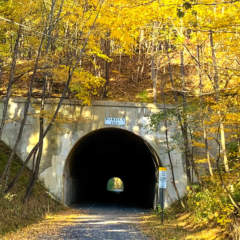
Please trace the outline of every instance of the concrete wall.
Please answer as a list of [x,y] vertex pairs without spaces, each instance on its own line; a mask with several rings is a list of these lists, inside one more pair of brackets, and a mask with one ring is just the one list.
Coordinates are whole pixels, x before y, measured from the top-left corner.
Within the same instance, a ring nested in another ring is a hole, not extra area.
[[[45,185],[49,192],[62,202],[67,202],[64,198],[64,185],[66,188],[66,183],[64,183],[65,166],[69,155],[77,142],[84,136],[90,132],[99,129],[109,127],[115,127],[127,130],[132,132],[139,136],[149,143],[159,156],[162,166],[168,167],[168,186],[166,192],[166,204],[170,203],[176,199],[175,191],[171,183],[170,165],[166,151],[164,129],[161,125],[158,132],[153,132],[149,130],[148,125],[150,115],[161,111],[161,105],[134,103],[110,102],[94,102],[92,106],[83,106],[77,101],[70,101],[66,100],[61,108],[58,119],[44,141],[44,146],[39,178]],[[23,137],[17,151],[18,156],[23,160],[25,159],[32,148],[38,140],[38,131],[39,127],[38,118],[39,110],[40,106],[38,101],[36,99],[31,105],[26,126],[25,125]],[[25,98],[15,98],[10,101],[8,112],[8,119],[4,130],[3,141],[11,148],[13,147],[20,123],[24,106]],[[182,156],[182,153],[176,145],[175,151],[171,152],[173,160],[176,182],[182,196],[184,195],[187,183]],[[107,126],[104,121],[106,117],[126,118],[126,124],[123,126]],[[46,107],[46,114],[49,118],[56,108],[57,100],[48,100]],[[174,120],[169,127],[169,133],[172,137],[177,131],[181,131]],[[0,101],[0,114],[2,114],[3,103]],[[29,168],[31,168],[31,163],[28,164]]]

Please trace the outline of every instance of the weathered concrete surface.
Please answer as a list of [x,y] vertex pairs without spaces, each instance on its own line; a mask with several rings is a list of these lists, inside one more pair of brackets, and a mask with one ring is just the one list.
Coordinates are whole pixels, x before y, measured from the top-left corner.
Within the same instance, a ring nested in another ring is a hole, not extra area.
[[[49,192],[62,202],[66,202],[64,197],[66,183],[64,177],[66,170],[65,168],[69,155],[74,147],[83,136],[95,130],[110,127],[103,124],[106,117],[126,118],[126,122],[125,126],[110,126],[127,130],[132,132],[146,141],[156,152],[161,162],[161,165],[167,167],[169,172],[168,176],[168,187],[166,193],[166,204],[170,203],[176,199],[176,195],[171,182],[170,166],[166,151],[164,129],[160,124],[158,132],[153,132],[149,130],[148,125],[150,115],[161,111],[161,106],[152,104],[129,103],[113,102],[94,102],[92,106],[82,106],[80,102],[76,101],[65,101],[60,111],[58,119],[44,141],[44,146],[42,160],[39,177],[45,185]],[[38,140],[38,134],[39,124],[38,119],[40,104],[35,99],[31,106],[27,122],[21,142],[16,152],[23,161]],[[21,98],[15,98],[10,101],[8,112],[8,119],[4,130],[3,141],[11,148],[13,147],[20,123],[24,106],[25,99]],[[178,187],[180,194],[184,195],[187,183],[181,151],[176,146],[175,150],[171,152],[174,167],[176,183]],[[49,100],[46,105],[46,117],[50,117],[57,105],[57,100]],[[180,130],[174,120],[169,127],[169,133],[170,137]],[[1,101],[0,106],[0,113],[2,113],[3,104]],[[32,163],[28,163],[30,168]],[[44,122],[47,124],[47,120]]]

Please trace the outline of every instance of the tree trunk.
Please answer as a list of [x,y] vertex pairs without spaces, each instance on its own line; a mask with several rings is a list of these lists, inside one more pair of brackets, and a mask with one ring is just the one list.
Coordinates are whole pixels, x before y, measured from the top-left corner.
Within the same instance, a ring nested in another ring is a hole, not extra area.
[[[52,0],[51,9],[49,15],[49,24],[47,32],[47,37],[46,50],[46,54],[48,58],[48,52],[51,45],[53,45],[53,33],[54,29],[58,23],[59,22],[62,11],[64,0],[61,0],[60,6],[56,17],[54,20],[54,12],[56,5],[56,0]],[[47,78],[47,85],[46,83],[47,89],[46,88],[48,97],[51,97],[52,93],[52,83],[53,85],[52,79],[49,79]],[[46,76],[45,74],[45,77],[48,77]]]
[[[157,103],[157,73],[156,69],[157,67],[155,61],[154,53],[152,51],[151,61],[151,76],[153,84],[153,102],[156,103]],[[151,50],[153,51],[155,50]]]
[[[219,78],[217,63],[215,52],[214,44],[213,39],[213,34],[211,30],[209,33],[210,44],[211,48],[213,65],[214,71],[214,81],[215,99],[216,103],[219,102],[220,98]],[[226,172],[229,172],[229,166],[226,149],[225,136],[223,120],[222,112],[219,109],[217,113],[219,117],[220,136],[221,150],[221,155],[223,159],[224,167]]]
[[8,186],[6,190],[5,189],[5,193],[9,192],[14,186],[18,180],[22,173],[24,169],[32,157],[38,150],[41,145],[42,145],[43,141],[47,134],[50,130],[51,129],[54,122],[57,117],[57,115],[68,92],[69,85],[71,81],[74,71],[77,65],[77,62],[73,68],[69,68],[68,78],[64,89],[53,116],[50,121],[44,132],[36,145],[34,146],[29,154],[23,163],[22,167],[21,168],[15,177]]
[[54,23],[54,13],[56,2],[56,0],[52,0],[51,5],[51,7],[49,15],[49,23],[47,33],[47,38],[46,51],[47,53],[50,46],[52,39],[52,33],[54,26],[53,21]]
[[[103,97],[106,98],[108,93],[108,89],[110,81],[110,62],[107,60],[105,60],[105,80],[106,80],[103,93]],[[110,34],[108,32],[107,37],[107,38],[104,42],[105,53],[109,58],[110,56],[110,40],[108,38]]]
[[13,157],[14,157],[18,146],[22,137],[23,132],[27,118],[28,113],[30,105],[32,92],[33,84],[36,74],[40,57],[43,44],[45,38],[46,32],[47,27],[45,27],[45,30],[40,43],[37,56],[35,62],[34,67],[33,74],[30,81],[29,86],[27,100],[24,107],[23,117],[16,139],[14,146],[11,152],[10,156],[4,169],[3,173],[1,177],[1,181],[3,188],[4,189],[7,184],[8,180],[9,169],[10,169],[12,163]]
[[75,70],[79,64],[82,58],[82,56],[85,51],[87,44],[88,41],[93,28],[95,25],[101,9],[101,7],[104,2],[105,1],[101,1],[99,10],[97,13],[93,23],[84,42],[79,54],[73,67],[69,67],[68,76],[65,86],[60,99],[58,103],[57,107],[49,123],[38,142],[33,148],[23,163],[22,167],[21,168],[17,174],[8,186],[6,190],[4,192],[6,193],[10,191],[14,186],[18,180],[29,161],[36,152],[41,144],[43,143],[43,141],[47,134],[50,130],[51,129],[54,122],[62,105],[63,101],[68,93],[69,89],[69,86],[73,76],[73,74]]
[[2,137],[2,135],[6,119],[7,115],[8,106],[9,100],[11,96],[12,85],[13,85],[15,73],[17,57],[19,50],[19,43],[21,35],[22,29],[21,25],[20,25],[18,30],[17,37],[15,43],[14,50],[12,56],[12,61],[11,66],[9,79],[6,96],[4,102],[2,117],[0,128],[0,140]]
[[3,65],[3,61],[0,57],[0,85],[2,85],[2,69]]
[[[176,114],[181,128],[182,136],[184,141],[184,145],[185,149],[184,148],[185,160],[186,163],[185,166],[187,178],[188,183],[191,183],[191,175],[189,155],[189,148],[187,134],[186,130],[186,126],[184,126],[184,122],[182,118],[181,114],[178,108],[176,108]],[[175,90],[175,86],[173,78],[173,72],[172,68],[171,61],[168,50],[169,47],[167,41],[165,47],[168,60],[168,68],[169,76],[173,91],[174,101],[175,99],[175,104],[178,105],[178,98]]]
[[165,136],[167,151],[168,156],[170,164],[171,173],[172,177],[172,183],[176,193],[178,201],[180,202],[183,208],[185,208],[185,205],[180,196],[176,183],[174,170],[173,163],[171,155],[170,145],[169,142],[168,125],[167,115],[166,102],[164,90],[164,84],[162,79],[161,84],[161,96],[164,107],[164,120]]
[[156,53],[157,35],[157,31],[158,23],[156,22],[153,23],[152,39],[152,43],[151,58],[151,75],[153,86],[153,102],[156,103],[157,103],[157,70],[156,57]]
[[185,79],[184,60],[184,52],[183,49],[180,53],[181,67],[182,87],[182,107],[183,111],[182,116],[182,120],[183,126],[182,131],[184,143],[184,147],[186,166],[186,173],[188,178],[188,182],[191,183],[192,183],[191,171],[190,156],[189,144],[188,135],[188,128],[187,109],[187,105],[185,83]]
[[122,70],[121,72],[122,64],[122,53],[120,53],[119,60],[118,73],[118,77],[117,77],[119,81],[121,77],[121,74]]
[[193,137],[191,128],[189,128],[189,133],[191,142],[190,146],[191,144],[191,153],[190,155],[191,157],[192,171],[191,175],[193,178],[194,174],[196,174],[197,180],[200,184],[202,183],[199,172],[194,160],[194,156],[193,145]]
[[[216,162],[217,162],[217,170],[220,180],[222,187],[226,193],[229,199],[235,208],[238,212],[240,211],[240,207],[237,201],[236,202],[231,192],[226,185],[223,178],[219,162],[220,156],[221,158],[221,153],[220,148],[221,150],[221,145],[222,144],[218,143],[219,147],[219,154],[218,158]],[[232,186],[231,184],[230,188]]]
[[40,164],[42,156],[43,145],[43,141],[44,127],[44,119],[43,115],[42,115],[45,108],[45,102],[46,90],[47,80],[45,77],[44,80],[42,92],[41,104],[39,120],[40,127],[39,128],[39,142],[40,142],[37,154],[36,162],[34,168],[32,169],[33,173],[27,188],[23,201],[24,203],[28,200],[30,196],[34,185],[37,180],[39,172]]
[[210,176],[213,176],[213,171],[211,162],[209,149],[207,135],[207,129],[204,122],[204,108],[203,103],[204,105],[203,94],[203,88],[202,77],[201,62],[200,51],[200,47],[198,44],[197,49],[197,58],[199,63],[198,66],[199,83],[200,97],[200,115],[202,126],[203,131],[203,135],[205,147],[205,152],[207,160],[208,166],[208,168]]
[[37,72],[39,62],[42,50],[44,41],[47,33],[49,21],[50,19],[50,15],[48,15],[48,18],[44,28],[44,32],[43,32],[41,40],[39,46],[36,59],[35,60],[33,72],[29,85],[28,89],[28,93],[27,100],[24,107],[23,116],[21,123],[16,139],[14,146],[12,150],[9,158],[4,169],[3,173],[1,177],[0,183],[2,183],[2,187],[4,191],[6,184],[7,186],[8,180],[9,170],[10,168],[14,157],[18,146],[22,137],[22,136],[26,121],[27,121],[27,117],[30,105],[32,94],[33,82],[34,84],[36,74]]

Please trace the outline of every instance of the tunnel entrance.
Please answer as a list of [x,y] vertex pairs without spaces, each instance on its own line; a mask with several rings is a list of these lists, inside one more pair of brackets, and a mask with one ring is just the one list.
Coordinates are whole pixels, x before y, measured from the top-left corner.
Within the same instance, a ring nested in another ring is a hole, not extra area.
[[[65,167],[64,180],[64,202],[69,205],[73,204],[90,203],[115,203],[123,205],[146,208],[153,208],[154,204],[156,184],[156,175],[159,164],[159,160],[156,153],[150,145],[140,137],[129,131],[116,128],[104,128],[92,132],[80,139],[70,154]],[[120,178],[124,186],[122,191],[109,191],[107,188],[108,181],[115,177]]]

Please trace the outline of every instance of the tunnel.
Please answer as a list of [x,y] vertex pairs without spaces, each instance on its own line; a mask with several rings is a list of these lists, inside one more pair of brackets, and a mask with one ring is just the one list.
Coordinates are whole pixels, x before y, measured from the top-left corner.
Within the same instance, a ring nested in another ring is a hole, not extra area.
[[[65,203],[68,205],[86,203],[94,203],[115,204],[134,207],[149,208],[154,207],[157,174],[156,170],[160,164],[156,153],[152,147],[141,137],[129,131],[116,128],[104,128],[92,132],[81,138],[74,147],[67,160],[64,176],[64,188]],[[111,179],[119,179],[122,185],[110,191],[107,186]]]

